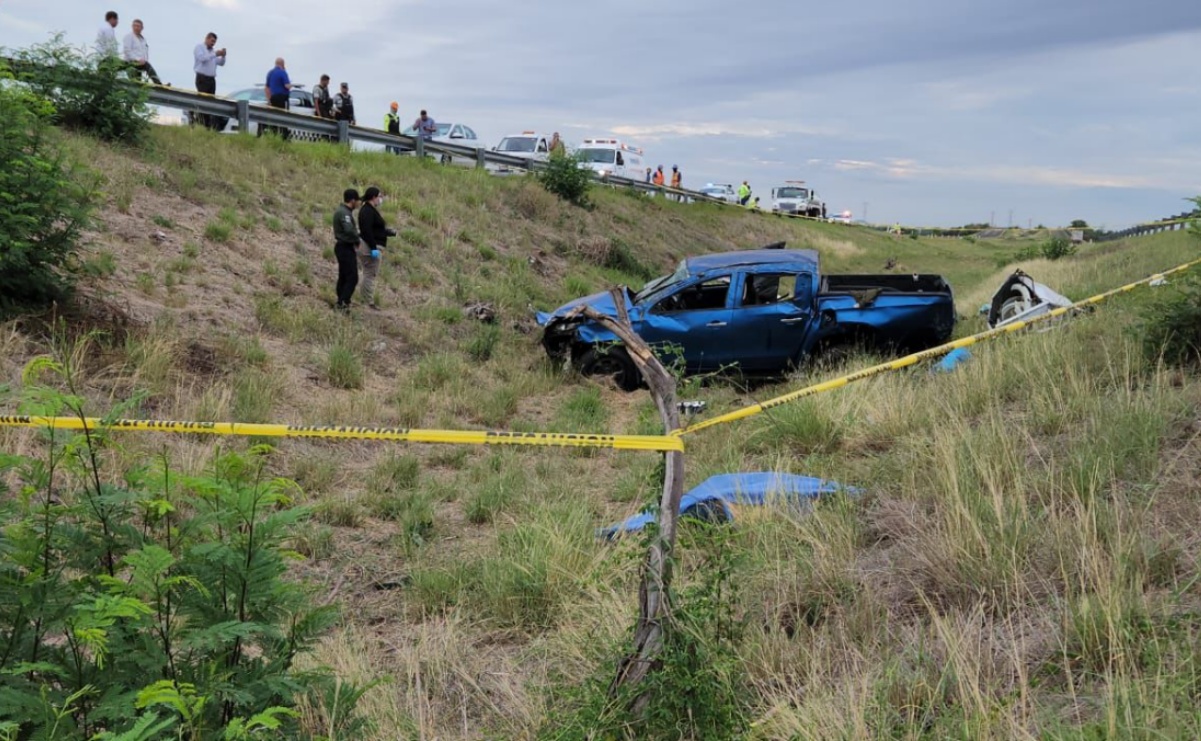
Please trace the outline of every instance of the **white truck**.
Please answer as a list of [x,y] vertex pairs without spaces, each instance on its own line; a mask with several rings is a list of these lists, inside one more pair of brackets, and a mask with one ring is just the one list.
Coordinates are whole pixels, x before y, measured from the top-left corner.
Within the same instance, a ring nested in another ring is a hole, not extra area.
[[580,159],[581,167],[591,169],[601,177],[617,176],[631,179],[644,180],[646,176],[646,168],[642,149],[633,146],[614,138],[595,138],[585,138],[575,154]]
[[784,185],[772,188],[771,192],[772,202],[772,211],[776,213],[804,216],[815,218],[826,218],[826,205],[817,196],[816,192],[806,186],[804,181],[785,181]]
[[[548,159],[552,137],[548,135],[531,131],[524,131],[519,134],[510,135],[503,138],[497,146],[493,147],[493,151],[528,160],[535,160],[544,161]],[[498,165],[488,164],[488,170],[496,174],[524,173],[529,168],[523,168],[510,165]]]

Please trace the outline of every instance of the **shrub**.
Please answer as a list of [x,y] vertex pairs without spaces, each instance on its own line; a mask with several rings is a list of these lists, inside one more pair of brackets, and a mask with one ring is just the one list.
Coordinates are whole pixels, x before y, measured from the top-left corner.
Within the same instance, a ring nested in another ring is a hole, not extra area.
[[[294,660],[312,648],[336,616],[330,608],[316,606],[309,589],[287,574],[291,542],[310,513],[291,504],[296,484],[265,473],[269,448],[260,445],[245,454],[219,453],[205,472],[193,475],[171,470],[165,460],[107,452],[115,446],[104,432],[58,433],[44,437],[45,459],[0,455],[0,518],[5,524],[0,560],[0,630],[6,648],[0,657],[0,736],[15,738],[216,738],[214,730],[252,727],[273,718],[289,728],[292,706],[302,694],[321,694],[327,672],[297,672]],[[22,412],[85,417],[70,369],[41,357],[26,368],[26,380],[51,373],[66,380],[67,392],[44,386],[27,387]],[[101,470],[107,459],[137,460],[133,468],[117,472]],[[118,416],[137,405],[135,399],[113,410]],[[16,482],[20,495],[2,490]]]
[[53,107],[25,90],[5,82],[10,76],[0,66],[0,173],[0,312],[25,304],[45,304],[63,297],[70,289],[73,258],[81,232],[88,223],[95,192],[84,181],[79,170],[49,138]]
[[1067,239],[1060,237],[1056,237],[1040,245],[1039,250],[1040,255],[1044,258],[1052,261],[1073,255],[1076,251],[1076,246]]
[[1153,303],[1144,314],[1143,321],[1138,325],[1146,356],[1153,362],[1158,362],[1161,357],[1167,365],[1180,366],[1201,366],[1201,278],[1192,275],[1177,279],[1177,286],[1165,297]]
[[591,206],[588,194],[592,184],[592,174],[590,170],[582,167],[579,157],[555,156],[549,159],[545,168],[536,176],[546,190],[575,205],[586,208]]
[[362,362],[355,350],[342,343],[337,343],[329,349],[327,358],[326,375],[331,385],[337,388],[348,389],[361,389],[364,381],[364,371]]
[[53,120],[56,124],[90,133],[104,140],[132,144],[138,143],[148,131],[152,112],[147,104],[147,88],[139,84],[131,84],[126,78],[123,65],[111,58],[88,54],[65,43],[60,33],[49,41],[12,54],[19,79],[37,96],[50,102],[54,106]]

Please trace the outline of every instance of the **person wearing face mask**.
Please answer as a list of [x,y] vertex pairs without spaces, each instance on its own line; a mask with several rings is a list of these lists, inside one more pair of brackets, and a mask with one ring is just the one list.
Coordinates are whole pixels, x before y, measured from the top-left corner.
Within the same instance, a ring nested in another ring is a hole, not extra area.
[[358,249],[358,262],[362,276],[362,288],[361,293],[369,308],[378,310],[374,292],[374,284],[388,237],[395,236],[396,232],[388,227],[378,209],[385,198],[377,187],[371,186],[364,193],[358,219],[359,231],[362,241]]

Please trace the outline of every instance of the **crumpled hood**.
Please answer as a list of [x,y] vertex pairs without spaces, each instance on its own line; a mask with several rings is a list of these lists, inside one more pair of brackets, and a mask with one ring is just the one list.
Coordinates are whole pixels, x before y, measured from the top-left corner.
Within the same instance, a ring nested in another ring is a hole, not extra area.
[[[549,313],[541,312],[536,313],[535,317],[538,324],[545,327],[553,320],[562,318],[579,306],[588,306],[602,314],[614,317],[618,316],[611,292],[605,291],[576,299],[560,307]],[[627,311],[632,311],[633,307],[629,297],[628,291],[623,291]]]

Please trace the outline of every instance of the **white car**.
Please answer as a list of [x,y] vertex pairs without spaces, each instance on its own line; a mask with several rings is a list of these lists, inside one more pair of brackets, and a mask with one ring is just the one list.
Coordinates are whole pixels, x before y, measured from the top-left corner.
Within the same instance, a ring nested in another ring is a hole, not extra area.
[[[454,123],[436,123],[436,132],[432,138],[432,142],[460,145],[475,148],[486,148],[484,144],[477,136],[474,130],[464,124]],[[414,137],[418,135],[415,127],[411,126],[402,131],[402,135]],[[444,164],[450,163],[453,158],[448,155],[442,155],[441,159]],[[405,144],[398,147],[403,151],[414,151]]]
[[729,203],[737,203],[738,199],[736,191],[732,184],[719,184],[709,183],[699,189],[699,192],[714,198],[725,201]]

